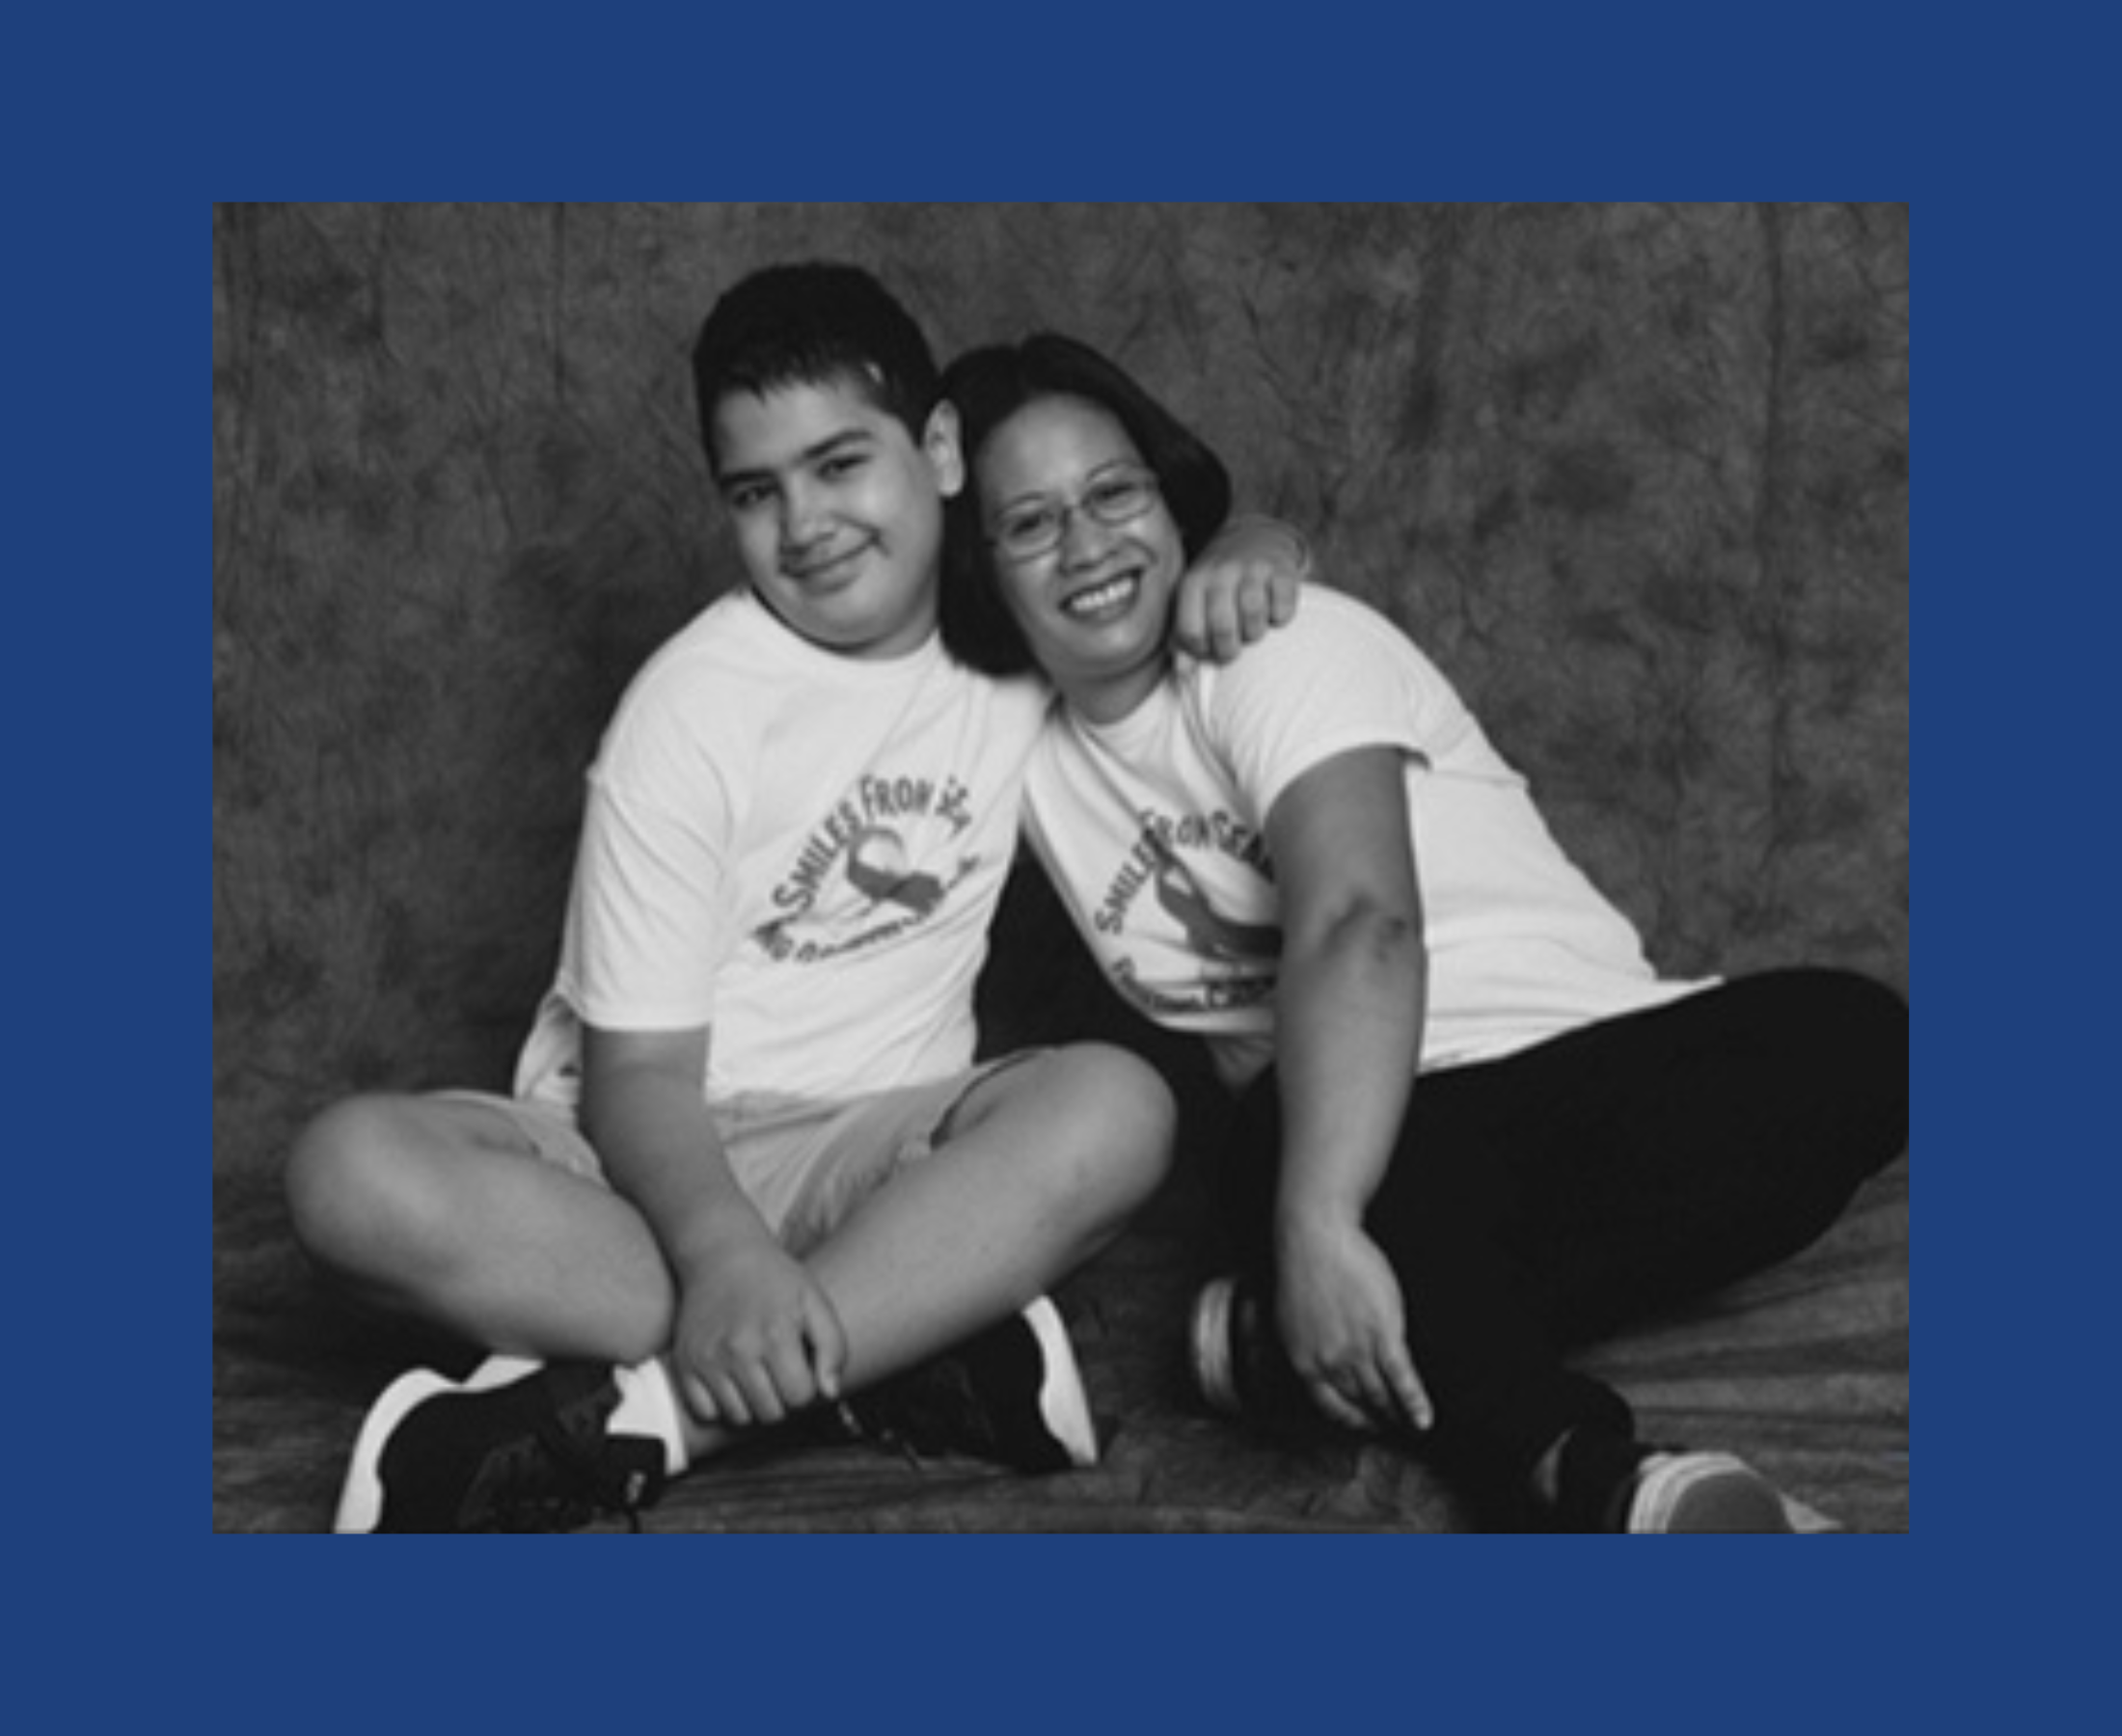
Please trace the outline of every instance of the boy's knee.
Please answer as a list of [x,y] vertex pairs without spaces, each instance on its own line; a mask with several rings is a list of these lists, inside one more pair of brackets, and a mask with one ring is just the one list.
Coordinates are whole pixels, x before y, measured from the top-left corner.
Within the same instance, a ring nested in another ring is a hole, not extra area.
[[1072,1102],[1079,1104],[1089,1127],[1108,1150],[1140,1159],[1160,1175],[1170,1156],[1179,1118],[1173,1094],[1161,1074],[1139,1056],[1108,1044],[1084,1044],[1058,1052],[1056,1062],[1070,1071],[1067,1087]]
[[1177,1125],[1175,1100],[1161,1074],[1135,1055],[1109,1044],[1080,1044],[1052,1051],[1025,1065],[1020,1111],[1040,1131],[1045,1165],[1058,1174],[1057,1192],[1081,1201],[1102,1198],[1127,1207],[1141,1202],[1163,1180],[1169,1167]]
[[312,1260],[332,1272],[363,1273],[383,1250],[406,1251],[416,1238],[408,1232],[422,1219],[425,1192],[411,1150],[413,1133],[408,1108],[399,1099],[364,1097],[341,1101],[318,1115],[297,1137],[284,1172],[284,1189],[296,1239]]

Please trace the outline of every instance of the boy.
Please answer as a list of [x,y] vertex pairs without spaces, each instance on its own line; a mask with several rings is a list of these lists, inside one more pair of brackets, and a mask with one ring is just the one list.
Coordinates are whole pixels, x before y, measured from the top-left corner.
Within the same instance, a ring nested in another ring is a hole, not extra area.
[[[325,1112],[297,1142],[286,1180],[297,1234],[315,1264],[363,1299],[434,1321],[498,1353],[460,1385],[425,1370],[403,1376],[377,1400],[358,1439],[334,1529],[345,1532],[571,1528],[604,1511],[636,1515],[673,1476],[757,1429],[825,1406],[862,1432],[901,1432],[884,1381],[951,1350],[971,1405],[948,1440],[1032,1471],[1094,1463],[1097,1446],[1066,1333],[1044,1291],[1108,1242],[1164,1175],[1173,1111],[1161,1080],[1129,1055],[1089,1044],[973,1066],[972,986],[1016,841],[1022,772],[1047,698],[1042,689],[976,676],[945,656],[936,633],[943,504],[966,481],[955,420],[917,326],[873,280],[849,266],[803,265],[760,272],[727,293],[705,321],[694,359],[703,438],[748,580],[663,647],[628,690],[593,767],[559,968],[507,1097],[360,1098]],[[1262,562],[1224,560],[1221,584],[1254,582]],[[1221,593],[1211,613],[1260,612]]]

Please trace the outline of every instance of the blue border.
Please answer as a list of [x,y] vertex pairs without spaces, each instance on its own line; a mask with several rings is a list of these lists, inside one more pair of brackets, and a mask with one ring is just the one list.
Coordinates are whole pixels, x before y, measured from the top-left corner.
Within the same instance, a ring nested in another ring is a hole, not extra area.
[[[1485,33],[1387,8],[1045,17],[1005,30],[993,14],[870,14],[853,29],[812,13],[754,27],[697,11],[648,20],[496,13],[475,26],[428,12],[322,16],[226,8],[226,34],[170,21],[60,46],[127,116],[113,136],[84,141],[53,209],[76,220],[48,238],[65,262],[37,359],[71,410],[41,438],[123,459],[61,501],[24,570],[70,575],[59,627],[97,643],[123,618],[113,668],[147,719],[174,713],[177,308],[175,164],[207,160],[213,192],[449,189],[467,184],[591,193],[665,175],[689,186],[1172,192],[1189,184],[1263,196],[1535,186],[1533,176],[1716,170],[1718,182],[1901,191],[1935,131],[1912,114],[1913,36],[1836,14],[1707,24],[1700,11],[1504,18]],[[718,1729],[747,1715],[849,1727],[1332,1729],[1353,1722],[1528,1725],[1578,1708],[1689,1728],[1900,1723],[1915,1665],[1905,1545],[1846,1551],[1832,1568],[1599,1560],[1442,1539],[1052,1539],[721,1540],[603,1571],[583,1561],[303,1566],[217,1538],[205,1582],[143,1549],[115,1550],[108,1578],[161,1592],[152,1636],[175,1609],[206,1603],[236,1638],[169,1674],[107,1654],[87,1678],[155,1716],[187,1685],[231,1722],[416,1722],[667,1718]],[[96,1255],[122,1277],[82,1326],[90,1343],[131,1345],[174,1314],[173,1178],[197,1164],[171,1130],[176,1042],[103,1079],[104,1150],[123,1149],[130,1204]],[[124,909],[145,934],[184,935],[166,847],[175,834],[175,730],[114,727],[85,751],[127,755],[143,789],[116,813],[80,812],[70,878],[88,909]],[[127,1505],[152,1533],[169,1511],[174,1345],[125,1357]],[[1926,543],[1926,645],[1982,643],[1999,580],[1958,533]],[[183,942],[125,985],[124,1033],[177,1031],[172,967]],[[1962,1166],[1992,1160],[1974,1114],[1925,1159],[1925,1224]],[[1945,465],[1942,499],[1986,475],[1945,428],[1925,431],[1925,478]],[[981,87],[968,59],[1008,68],[1010,90],[946,123],[942,107]],[[1953,420],[1977,420],[2001,384],[1977,366]],[[1697,1699],[1703,1665],[1738,1658],[1748,1673]],[[1974,277],[1937,288],[1962,309],[1999,270],[1973,258]],[[1938,855],[1925,870],[1954,904],[1967,870]],[[1927,1404],[1926,1455],[1959,1456]],[[894,55],[882,33],[899,24],[923,40]],[[1951,758],[1995,752],[1955,728]],[[1994,968],[1972,938],[1970,970]]]

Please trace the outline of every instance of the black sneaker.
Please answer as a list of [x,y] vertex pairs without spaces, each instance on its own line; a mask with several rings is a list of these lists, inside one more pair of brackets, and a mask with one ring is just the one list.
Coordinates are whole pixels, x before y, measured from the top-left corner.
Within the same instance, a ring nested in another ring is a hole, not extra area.
[[1198,1394],[1211,1410],[1267,1422],[1319,1422],[1323,1419],[1288,1360],[1266,1303],[1249,1280],[1222,1276],[1205,1285],[1193,1307],[1189,1341],[1191,1371]]
[[1041,1296],[1021,1312],[942,1355],[856,1397],[840,1409],[855,1435],[916,1454],[963,1453],[1033,1474],[1095,1466],[1100,1451],[1080,1371],[1061,1317],[1051,1301]]
[[539,1365],[495,1359],[462,1384],[426,1370],[407,1374],[392,1385],[373,1406],[358,1439],[333,1530],[340,1533],[572,1531],[606,1513],[624,1515],[639,1529],[639,1510],[659,1497],[666,1479],[664,1447],[651,1437],[610,1434],[607,1424],[620,1397],[609,1365],[565,1361]]

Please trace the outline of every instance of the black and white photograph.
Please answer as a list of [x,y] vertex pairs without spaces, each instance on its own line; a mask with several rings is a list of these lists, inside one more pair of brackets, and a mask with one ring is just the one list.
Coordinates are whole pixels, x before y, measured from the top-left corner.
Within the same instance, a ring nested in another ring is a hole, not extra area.
[[1910,1529],[1910,206],[1904,203],[216,203],[213,230],[213,1504],[216,1533],[1906,1533]]

